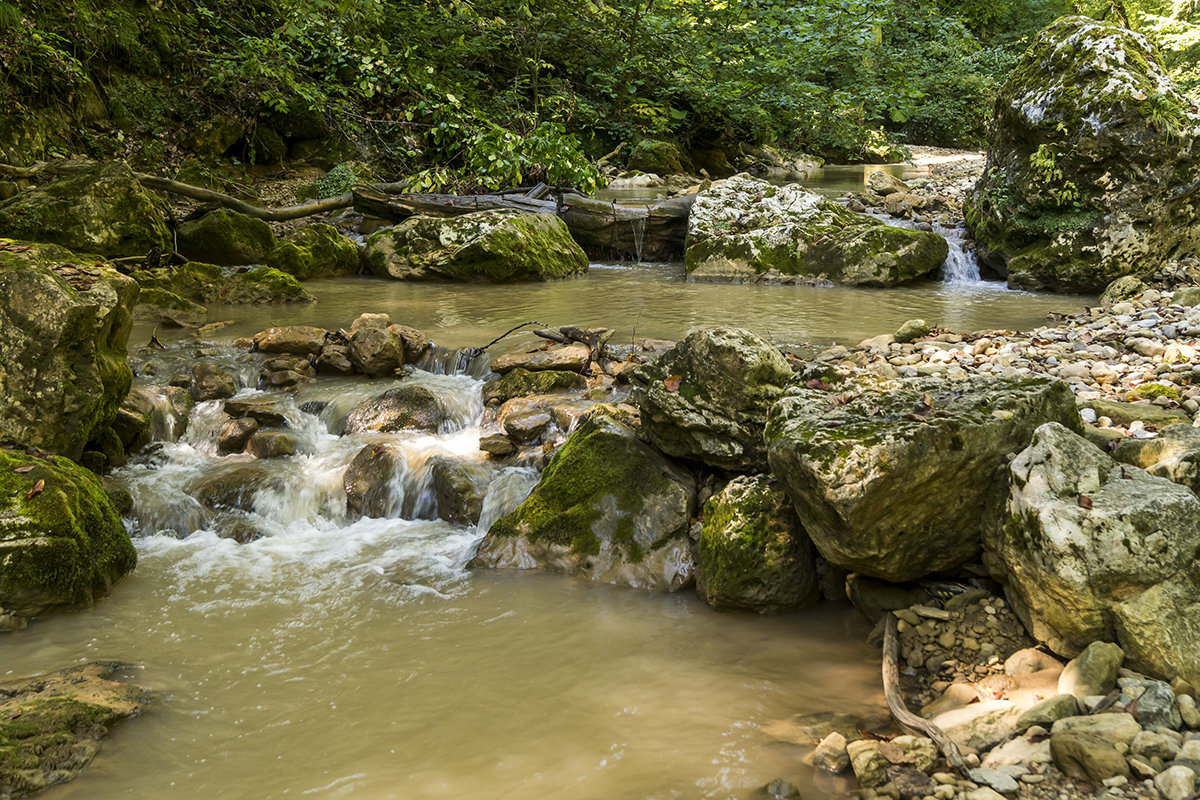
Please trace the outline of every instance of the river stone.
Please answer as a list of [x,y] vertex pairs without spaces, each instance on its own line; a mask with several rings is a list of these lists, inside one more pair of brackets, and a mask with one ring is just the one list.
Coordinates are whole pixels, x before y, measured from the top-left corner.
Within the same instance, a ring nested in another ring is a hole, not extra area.
[[449,218],[412,217],[397,225],[380,231],[369,238],[365,255],[366,264],[374,275],[404,280],[448,280],[508,282],[562,278],[586,272],[588,265],[587,256],[571,237],[566,225],[557,216],[503,209],[477,212]]
[[486,405],[495,405],[505,403],[513,398],[583,389],[588,385],[584,377],[576,373],[554,370],[533,372],[522,369],[516,369],[495,380],[485,383],[482,389],[483,400]]
[[1131,466],[1121,465],[1080,436],[1053,422],[1038,429],[1030,446],[1010,464],[1011,491],[1004,523],[988,532],[986,562],[994,577],[1004,583],[1013,609],[1033,636],[1059,654],[1074,655],[1095,640],[1115,640],[1125,652],[1127,665],[1159,676],[1200,680],[1200,631],[1193,623],[1200,611],[1192,565],[1200,548],[1200,502],[1190,490]]
[[550,370],[563,370],[578,373],[590,360],[592,351],[584,344],[573,344],[548,349],[519,353],[509,353],[496,357],[490,364],[490,370],[503,375],[516,369],[533,371]]
[[247,443],[254,434],[258,432],[259,425],[253,418],[234,419],[222,427],[218,433],[217,438],[218,452],[223,454],[240,453],[244,451]]
[[209,363],[200,363],[192,366],[190,379],[189,390],[192,397],[196,402],[203,402],[232,397],[237,391],[235,379],[231,372],[217,365]]
[[364,517],[382,518],[391,516],[393,502],[397,495],[395,488],[396,477],[405,469],[405,458],[403,452],[391,445],[379,443],[365,445],[350,463],[343,476],[343,485],[347,500],[347,510],[352,518]]
[[542,411],[530,411],[528,412],[509,415],[504,419],[503,424],[506,433],[515,441],[523,445],[528,445],[537,441],[553,422],[550,414]]
[[784,491],[766,475],[736,477],[705,504],[702,531],[696,550],[696,591],[707,604],[719,610],[749,610],[768,613],[810,606],[821,600],[814,550]]
[[406,363],[403,342],[391,334],[387,328],[372,326],[363,326],[351,334],[348,346],[348,354],[351,362],[363,374],[376,377],[391,375]]
[[478,523],[493,471],[483,464],[442,456],[431,459],[432,487],[436,498],[439,518],[456,524],[471,525]]
[[1175,409],[1167,409],[1148,403],[1136,403],[1111,400],[1097,399],[1084,402],[1081,407],[1092,408],[1098,416],[1110,417],[1114,424],[1127,427],[1132,423],[1139,420],[1148,425],[1152,425],[1164,430],[1171,426],[1181,424],[1191,424],[1191,419],[1185,412]]
[[1137,442],[1135,447],[1119,446],[1112,456],[1118,460],[1145,469],[1149,474],[1170,480],[1200,494],[1200,429],[1188,424],[1173,424],[1160,431],[1158,436],[1152,439],[1129,440],[1130,444]]
[[723,327],[703,330],[693,333],[654,362],[639,367],[629,374],[634,387],[633,400],[640,410],[642,436],[666,455],[694,459],[719,468],[741,471],[761,471],[765,457],[763,430],[769,409],[794,375],[787,361],[778,350],[750,331]]
[[139,292],[137,303],[133,309],[133,317],[138,320],[158,323],[171,327],[194,327],[203,324],[207,317],[207,309],[203,306],[166,290],[146,287]]
[[979,751],[988,749],[1012,737],[1017,731],[1018,722],[1023,709],[1015,703],[1005,700],[990,700],[972,704],[937,715],[930,721],[942,729],[945,734],[960,747],[966,747]]
[[267,265],[302,280],[353,275],[360,269],[360,249],[354,242],[340,234],[333,226],[321,222],[297,228],[285,235],[266,258]]
[[505,434],[497,433],[480,437],[479,444],[480,451],[496,456],[505,456],[516,452],[517,447],[510,437]]
[[812,763],[816,768],[839,774],[849,768],[850,762],[847,750],[847,739],[840,733],[834,731],[821,739],[813,753]]
[[251,436],[245,445],[245,452],[260,459],[276,458],[294,455],[300,448],[299,439],[290,433],[275,431],[258,431]]
[[581,425],[555,453],[531,494],[516,510],[496,521],[480,544],[474,562],[475,566],[533,568],[583,575],[595,581],[652,589],[675,591],[691,583],[693,568],[688,530],[695,511],[695,482],[692,476],[643,443],[631,429],[607,417],[596,417]]
[[282,427],[287,425],[287,414],[282,404],[272,396],[265,396],[260,394],[241,397],[227,400],[223,406],[223,411],[230,416],[236,418],[248,417],[265,427]]
[[854,211],[795,185],[777,187],[742,173],[699,193],[689,217],[685,261],[689,274],[696,279],[727,280],[749,280],[795,276],[829,280],[846,285],[891,286],[918,278],[939,268],[949,252],[946,240],[936,234],[888,226],[879,220]]
[[1097,784],[1107,779],[1119,776],[1128,778],[1130,774],[1129,767],[1121,752],[1108,741],[1098,735],[1080,730],[1066,730],[1052,734],[1050,741],[1051,753],[1055,764],[1067,777],[1087,780]]
[[1165,800],[1186,800],[1194,795],[1196,787],[1196,773],[1188,766],[1176,765],[1168,768],[1154,777],[1154,786]]
[[24,245],[0,240],[0,371],[0,438],[79,458],[88,441],[99,436],[110,426],[133,381],[126,348],[138,286],[117,271],[53,245]]
[[216,473],[202,476],[191,485],[188,493],[206,509],[231,509],[243,511],[254,511],[255,496],[260,489],[276,489],[282,480],[276,475],[272,475],[261,462],[226,464],[224,469]]
[[1067,717],[1056,721],[1051,728],[1051,733],[1055,734],[1069,730],[1077,730],[1096,735],[1107,741],[1128,745],[1142,729],[1140,725],[1131,714],[1122,712],[1118,713],[1105,713]]
[[1179,729],[1182,723],[1181,717],[1175,702],[1175,696],[1169,684],[1163,681],[1148,681],[1143,692],[1129,705],[1128,710],[1143,727],[1152,730],[1162,728]]
[[1195,145],[1200,119],[1193,102],[1179,91],[1163,71],[1155,49],[1142,34],[1083,16],[1061,17],[1039,34],[1000,90],[988,136],[988,164],[963,210],[978,244],[979,261],[1006,276],[1011,287],[1097,293],[1118,276],[1148,274],[1169,259],[1197,252],[1200,226],[1190,194],[1175,189],[1200,181],[1200,162]]
[[1068,662],[1059,677],[1058,690],[1061,694],[1082,698],[1088,696],[1105,696],[1116,686],[1117,673],[1125,657],[1124,651],[1117,645],[1107,642],[1097,641],[1090,644],[1075,658]]
[[1008,454],[1023,449],[1036,426],[1053,419],[1077,428],[1081,426],[1070,389],[1061,381],[1039,378],[1015,380],[974,376],[952,382],[931,378],[883,381],[862,375],[832,387],[793,386],[771,410],[765,433],[772,470],[783,482],[820,555],[834,565],[892,582],[903,582],[958,566],[978,555],[987,515],[1002,502],[1000,475]]
[[1040,701],[1023,712],[1017,723],[1017,731],[1023,732],[1036,725],[1044,727],[1050,726],[1059,719],[1078,715],[1080,710],[1078,700],[1071,694],[1065,693]]
[[275,240],[269,224],[262,220],[252,218],[231,210],[222,208],[211,211],[198,219],[182,223],[177,230],[178,251],[190,260],[223,266],[232,266],[263,263],[275,247]]
[[144,189],[124,162],[108,162],[82,173],[27,190],[0,204],[0,236],[56,244],[84,253],[92,253],[111,258],[170,252],[174,249],[172,233],[165,223],[168,208],[163,201]]
[[862,786],[869,787],[879,786],[887,780],[887,772],[891,764],[880,751],[881,742],[870,739],[864,739],[851,742],[847,745],[847,752],[854,775]]
[[302,355],[317,355],[321,353],[328,333],[325,329],[309,326],[298,325],[268,328],[254,335],[252,339],[255,349],[264,353]]
[[125,665],[115,662],[93,662],[51,674],[20,680],[8,678],[0,685],[0,741],[5,743],[0,766],[0,797],[20,798],[73,779],[87,766],[100,748],[100,740],[120,721],[140,714],[146,702],[146,692],[138,687],[109,679]]
[[352,409],[341,426],[340,433],[345,434],[372,432],[392,432],[402,430],[420,430],[434,432],[450,417],[439,397],[431,390],[423,386],[409,384],[392,389],[359,404]]
[[136,565],[136,552],[114,506],[95,475],[66,458],[0,448],[0,609],[19,616],[34,616],[51,609],[89,607]]
[[142,287],[164,289],[184,298],[203,304],[270,304],[300,302],[315,302],[315,298],[293,277],[271,267],[259,267],[248,269],[227,270],[218,265],[192,261],[176,267],[138,270],[132,275]]

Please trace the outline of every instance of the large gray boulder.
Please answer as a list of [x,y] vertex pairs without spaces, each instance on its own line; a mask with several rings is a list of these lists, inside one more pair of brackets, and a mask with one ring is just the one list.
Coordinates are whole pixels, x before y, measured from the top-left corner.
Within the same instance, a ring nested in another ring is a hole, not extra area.
[[456,280],[500,283],[561,278],[587,272],[588,258],[574,241],[562,220],[551,214],[524,213],[508,209],[477,212],[450,218],[413,217],[393,227],[382,230],[369,238],[365,254],[366,265],[374,275],[404,280]]
[[138,287],[134,281],[111,268],[53,245],[28,246],[0,240],[0,427],[0,437],[79,459],[86,443],[99,435],[111,424],[132,383],[132,372],[126,360],[126,349]]
[[782,487],[765,475],[736,477],[705,504],[701,535],[696,551],[696,572],[697,592],[711,607],[722,610],[747,610],[768,613],[806,607],[817,603],[821,596],[813,547]]
[[0,236],[57,244],[77,251],[111,257],[139,256],[173,251],[173,237],[165,222],[167,207],[165,203],[143,188],[128,166],[122,162],[113,162],[22,192],[0,204]]
[[556,452],[530,496],[516,509],[495,522],[479,545],[474,566],[532,568],[582,575],[595,581],[656,590],[676,590],[690,584],[694,573],[688,530],[696,509],[695,482],[691,475],[639,440],[632,430],[609,417],[597,416],[582,424]]
[[1097,293],[1116,277],[1150,273],[1170,258],[1195,253],[1200,245],[1200,224],[1191,187],[1200,182],[1200,152],[1195,145],[1200,123],[1194,104],[1167,78],[1150,43],[1140,33],[1077,15],[1060,19],[1041,32],[1001,89],[989,133],[987,166],[964,209],[977,241],[980,261],[1007,277],[1013,287]]
[[1094,640],[1117,641],[1126,654],[1126,665],[1161,676],[1200,680],[1200,577],[1196,561],[1200,543],[1200,501],[1189,489],[1117,462],[1083,438],[1058,424],[1039,427],[1030,446],[1015,458],[1010,467],[1011,491],[1004,523],[988,534],[986,562],[995,577],[1005,583],[1013,608],[1034,637],[1062,655],[1074,655]]
[[948,243],[936,234],[889,226],[875,218],[855,212],[796,185],[775,186],[741,173],[699,194],[689,216],[685,263],[692,278],[737,281],[797,277],[828,280],[845,285],[891,286],[918,278],[939,268],[948,254]]
[[761,471],[766,454],[762,436],[769,408],[783,393],[785,385],[794,377],[791,367],[779,351],[752,332],[735,328],[714,328],[695,332],[654,362],[635,369],[629,378],[635,386],[633,398],[641,413],[641,432],[645,439],[667,455],[694,459],[716,467],[747,472]]
[[927,378],[887,381],[861,375],[830,388],[814,384],[791,388],[772,409],[765,432],[771,469],[784,484],[817,549],[831,564],[891,582],[904,582],[963,564],[979,553],[987,512],[1003,502],[1001,470],[1008,455],[1024,449],[1037,426],[1056,420],[1078,429],[1081,423],[1068,385],[1043,377],[1018,380],[977,377],[954,381]]

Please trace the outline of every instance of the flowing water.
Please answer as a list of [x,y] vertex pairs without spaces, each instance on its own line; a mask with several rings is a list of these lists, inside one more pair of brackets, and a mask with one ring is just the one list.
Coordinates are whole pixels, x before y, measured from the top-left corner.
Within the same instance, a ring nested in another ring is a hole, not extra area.
[[[479,460],[481,373],[448,375],[445,364],[405,379],[434,389],[455,411],[439,433],[334,436],[337,421],[354,403],[398,384],[394,380],[322,379],[291,395],[277,395],[302,452],[287,459],[217,456],[212,436],[223,418],[218,402],[197,405],[183,434],[165,418],[156,421],[154,446],[116,475],[137,501],[129,524],[140,554],[138,570],[92,611],[43,618],[0,640],[0,676],[28,675],[98,658],[137,664],[133,679],[155,692],[145,717],[119,727],[82,779],[45,793],[47,800],[102,797],[273,798],[743,798],[775,776],[795,781],[812,798],[844,790],[801,765],[802,747],[774,740],[762,727],[799,713],[838,710],[884,718],[877,652],[862,644],[868,627],[856,613],[839,604],[771,618],[712,612],[691,591],[657,596],[551,575],[467,570],[466,565],[489,522],[520,502],[537,478],[529,468],[494,469],[478,528],[436,520],[429,465],[435,456]],[[680,338],[692,329],[715,324],[742,325],[782,345],[854,343],[918,316],[960,330],[1031,327],[1050,311],[1078,309],[1085,299],[1016,293],[961,277],[889,291],[690,284],[679,264],[594,264],[587,277],[551,283],[504,286],[407,284],[362,278],[311,283],[320,302],[311,306],[215,309],[212,318],[233,321],[207,343],[159,330],[170,349],[152,354],[135,346],[135,363],[154,362],[160,381],[200,357],[226,365],[252,387],[262,358],[233,348],[232,340],[276,323],[345,327],[361,312],[389,312],[394,320],[425,330],[444,348],[476,347],[524,321],[614,327],[614,344],[642,337]],[[388,519],[354,519],[347,513],[341,475],[358,449],[386,439],[402,450]],[[262,536],[246,545],[217,535],[232,525]],[[219,512],[196,501],[200,496],[223,497]],[[530,340],[524,333],[502,342],[497,352]],[[137,326],[132,344],[148,341],[152,328]]]

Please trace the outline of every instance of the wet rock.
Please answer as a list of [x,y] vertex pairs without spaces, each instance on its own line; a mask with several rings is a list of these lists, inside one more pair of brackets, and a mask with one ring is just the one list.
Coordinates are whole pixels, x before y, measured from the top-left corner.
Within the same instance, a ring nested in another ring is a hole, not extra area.
[[736,477],[704,506],[702,531],[696,550],[696,570],[697,592],[713,608],[724,610],[740,609],[768,613],[809,606],[819,601],[820,597],[814,550],[781,486],[774,486],[768,476]]
[[1072,655],[1095,640],[1115,639],[1125,652],[1127,663],[1157,675],[1200,678],[1200,638],[1189,621],[1199,612],[1194,575],[1181,565],[1193,563],[1200,544],[1200,502],[1190,490],[1132,467],[1121,465],[1080,437],[1058,424],[1040,426],[1030,446],[1013,460],[1010,469],[1012,487],[1005,524],[988,536],[988,565],[996,577],[1005,584],[1015,611],[1035,637],[1056,652]]
[[552,421],[550,414],[538,411],[532,411],[519,414],[515,414],[507,417],[503,422],[506,433],[517,443],[526,445],[536,442],[545,430],[551,425]]
[[865,787],[879,786],[887,780],[887,772],[891,765],[880,751],[880,742],[875,740],[861,740],[848,743],[847,750],[851,767],[860,784]]
[[261,489],[273,489],[279,485],[279,478],[270,474],[260,462],[235,464],[215,474],[203,476],[192,485],[189,492],[202,506],[211,509],[231,509],[243,511],[254,511],[255,494]]
[[167,208],[164,202],[142,187],[126,163],[110,161],[85,172],[24,191],[0,204],[0,236],[54,244],[83,253],[90,253],[112,258],[173,251],[173,237],[165,222]]
[[293,435],[285,432],[269,431],[258,431],[251,436],[245,445],[245,452],[260,459],[278,458],[293,455],[300,450],[299,440]]
[[792,370],[778,350],[751,332],[734,328],[713,328],[695,332],[654,362],[637,368],[629,377],[634,386],[633,403],[639,407],[642,436],[667,455],[693,459],[721,468],[742,471],[760,471],[764,460],[763,430],[769,408],[782,395],[784,386],[793,378]]
[[182,223],[177,230],[178,251],[190,260],[223,266],[231,266],[263,263],[274,248],[275,240],[269,224],[264,221],[252,218],[227,209],[216,209],[195,220]]
[[894,334],[895,341],[901,343],[909,343],[926,336],[930,334],[931,328],[923,319],[914,319],[906,321]]
[[67,458],[25,453],[19,450],[0,448],[0,581],[0,609],[19,616],[35,616],[48,610],[88,607],[109,591],[112,585],[135,567],[136,553],[112,503],[96,476]]
[[263,388],[290,389],[302,383],[310,381],[315,377],[316,370],[311,361],[311,357],[286,355],[281,355],[267,360],[260,369],[259,378],[259,386]]
[[578,373],[591,360],[591,351],[586,345],[574,344],[549,349],[518,353],[509,353],[496,357],[490,364],[491,370],[502,375],[517,369],[533,371],[550,370],[561,370]]
[[395,324],[387,325],[387,331],[392,338],[401,342],[404,351],[406,363],[414,363],[420,360],[430,350],[432,343],[425,333],[412,327]]
[[574,241],[562,220],[552,215],[495,210],[478,212],[450,218],[414,217],[371,236],[367,244],[365,258],[367,266],[375,275],[405,280],[453,280],[507,282],[564,278],[587,271],[587,256]]
[[100,749],[100,741],[116,723],[140,714],[146,702],[146,692],[138,687],[111,679],[123,665],[116,662],[93,662],[55,673],[22,680],[7,679],[0,687],[0,741],[5,742],[5,758],[0,761],[0,797],[23,797],[74,779],[88,764]]
[[964,211],[977,242],[980,262],[1007,276],[1011,287],[1097,293],[1116,277],[1149,273],[1169,257],[1195,252],[1200,235],[1190,200],[1172,193],[1167,187],[1188,185],[1200,177],[1195,145],[1200,119],[1192,102],[1171,83],[1143,34],[1081,16],[1060,18],[1040,33],[1002,87],[988,136],[988,170],[981,176]]
[[474,566],[538,568],[587,576],[596,581],[627,585],[637,588],[676,590],[692,582],[692,560],[687,532],[695,512],[695,485],[693,477],[638,440],[633,431],[613,420],[599,416],[583,425],[557,450],[530,496],[513,512],[497,520],[479,546]]
[[322,352],[328,333],[325,329],[302,325],[269,328],[254,335],[253,340],[255,349],[264,353],[302,355],[317,355]]
[[493,471],[483,464],[445,457],[436,457],[431,462],[432,485],[437,504],[439,518],[456,524],[471,525],[478,523]]
[[693,278],[723,280],[753,280],[768,277],[798,276],[851,285],[890,286],[917,278],[938,268],[947,256],[947,242],[935,234],[888,226],[873,217],[857,213],[797,186],[773,186],[744,174],[728,179],[698,194],[689,219],[685,263]]
[[146,287],[139,292],[137,303],[132,310],[134,319],[159,323],[171,327],[194,327],[203,324],[207,317],[207,310],[204,306],[165,290]]
[[250,396],[227,400],[223,406],[224,412],[234,418],[249,418],[261,425],[267,427],[283,427],[287,425],[287,417],[284,406],[270,396],[255,395]]
[[799,789],[793,784],[783,779],[775,779],[765,786],[761,791],[761,795],[769,800],[799,800],[802,796]]
[[574,373],[554,370],[533,372],[526,370],[516,369],[496,380],[485,383],[482,391],[485,404],[490,405],[500,404],[517,397],[585,389],[587,384],[583,376]]
[[847,740],[842,734],[835,731],[820,740],[813,754],[813,765],[828,772],[839,773],[849,768],[850,761],[847,749]]
[[259,424],[253,418],[234,419],[222,427],[217,436],[218,452],[225,454],[244,452],[248,440],[259,430]]
[[920,798],[932,794],[935,790],[937,785],[928,775],[914,769],[891,767],[887,774],[889,781],[901,798]]
[[1116,685],[1117,672],[1124,660],[1124,653],[1119,646],[1108,642],[1093,642],[1065,666],[1058,682],[1058,692],[1080,698],[1091,695],[1107,695]]
[[237,391],[236,383],[232,373],[214,364],[203,363],[192,366],[189,391],[196,402],[203,402],[232,397]]
[[355,367],[349,356],[349,345],[326,343],[316,361],[316,367],[319,372],[346,375],[351,374],[355,371]]
[[207,305],[220,304],[268,304],[302,302],[315,302],[315,298],[293,277],[270,267],[244,268],[227,270],[215,264],[192,261],[176,267],[139,270],[132,275],[142,288],[164,289],[184,298]]
[[1123,755],[1112,744],[1096,734],[1078,730],[1066,730],[1052,734],[1050,742],[1051,752],[1056,766],[1068,777],[1083,779],[1096,783],[1118,776],[1130,777],[1129,767]]
[[302,280],[352,275],[358,272],[360,264],[359,247],[352,241],[343,236],[330,224],[316,223],[297,228],[290,232],[275,246],[266,259],[268,265]]
[[479,448],[480,450],[494,456],[505,456],[516,452],[517,448],[515,444],[511,438],[505,434],[497,433],[480,437]]
[[357,370],[368,376],[390,376],[406,363],[403,342],[391,334],[387,328],[372,326],[362,326],[351,334],[348,345],[348,358]]
[[794,386],[772,407],[765,434],[772,472],[783,481],[819,553],[832,564],[891,582],[907,581],[962,564],[978,555],[986,517],[1002,503],[1000,476],[1007,454],[1023,448],[1037,425],[1056,419],[1080,427],[1071,391],[1061,382],[1037,378],[1010,380],[974,376],[951,382],[928,377],[886,382],[860,375],[834,386]]
[[385,444],[371,444],[363,447],[351,462],[343,476],[343,484],[347,499],[347,510],[352,517],[384,518],[390,515],[395,496],[394,485],[397,474],[404,468],[405,461],[403,453],[395,447]]
[[915,604],[925,602],[930,598],[927,590],[915,584],[895,584],[870,578],[859,574],[853,574],[847,577],[845,584],[845,597],[872,622],[876,622],[888,611],[907,608]]
[[0,251],[0,363],[5,366],[0,372],[0,439],[16,441],[79,459],[87,442],[101,435],[111,425],[132,381],[132,373],[125,357],[137,285],[128,278],[105,266],[77,267],[79,257],[54,245],[17,246]]
[[408,384],[387,391],[382,394],[358,404],[348,415],[340,428],[340,434],[410,430],[437,431],[440,425],[449,419],[449,415],[439,397],[431,390],[423,386]]

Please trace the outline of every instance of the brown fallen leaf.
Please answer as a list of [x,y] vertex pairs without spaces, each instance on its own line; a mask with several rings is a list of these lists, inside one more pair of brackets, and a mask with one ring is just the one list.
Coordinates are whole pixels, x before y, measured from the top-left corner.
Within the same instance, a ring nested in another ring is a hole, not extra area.
[[45,483],[44,479],[39,479],[28,492],[26,495],[26,500],[44,491]]
[[682,380],[681,375],[675,374],[677,375],[672,375],[665,379],[663,383],[665,389],[669,392],[677,392],[680,388]]
[[1089,510],[1093,508],[1093,503],[1092,499],[1088,496],[1084,495],[1079,495],[1078,500],[1078,506],[1084,509]]
[[20,466],[15,468],[14,472],[23,474],[32,471],[36,465],[30,464],[26,465]]

